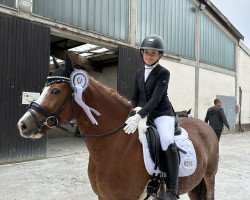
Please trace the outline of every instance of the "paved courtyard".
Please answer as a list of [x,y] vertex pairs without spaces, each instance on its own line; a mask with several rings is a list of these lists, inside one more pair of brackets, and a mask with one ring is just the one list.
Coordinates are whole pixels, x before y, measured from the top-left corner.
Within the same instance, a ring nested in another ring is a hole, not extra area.
[[[48,156],[46,159],[20,163],[3,165],[0,165],[0,200],[66,200],[70,199],[75,200],[96,200],[98,199],[92,190],[88,180],[87,173],[88,152],[84,143],[80,138],[72,138],[50,139],[48,142]],[[230,134],[222,136],[220,144],[220,154],[219,169],[216,178],[216,200],[250,200],[250,150],[249,146],[250,138],[250,131],[244,133]],[[180,200],[188,200],[187,195],[182,195]]]

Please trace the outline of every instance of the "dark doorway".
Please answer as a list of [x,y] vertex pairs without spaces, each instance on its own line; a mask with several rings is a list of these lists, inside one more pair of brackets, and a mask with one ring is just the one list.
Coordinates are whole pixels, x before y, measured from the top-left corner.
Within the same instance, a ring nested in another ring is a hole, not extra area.
[[18,18],[0,14],[0,66],[1,70],[0,77],[0,89],[1,93],[0,98],[0,163],[12,162],[16,162],[44,157],[46,154],[47,137],[42,137],[42,139],[36,140],[25,139],[20,136],[16,125],[18,120],[26,111],[27,104],[24,104],[22,100],[23,92],[34,93],[40,93],[44,84],[48,74],[49,64],[50,36],[50,29],[46,27]]

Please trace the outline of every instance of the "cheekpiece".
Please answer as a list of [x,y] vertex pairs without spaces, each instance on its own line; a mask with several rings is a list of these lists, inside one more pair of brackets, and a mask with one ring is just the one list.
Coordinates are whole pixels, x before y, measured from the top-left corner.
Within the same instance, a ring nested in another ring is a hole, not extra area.
[[84,70],[78,69],[73,69],[75,70],[71,73],[70,78],[70,82],[71,86],[73,89],[77,87],[81,87],[83,90],[83,91],[87,88],[89,83],[89,79],[88,75]]

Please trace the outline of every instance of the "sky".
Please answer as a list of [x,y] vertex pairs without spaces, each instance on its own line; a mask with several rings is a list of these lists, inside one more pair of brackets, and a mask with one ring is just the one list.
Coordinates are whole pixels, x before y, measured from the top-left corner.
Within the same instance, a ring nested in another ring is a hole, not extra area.
[[221,11],[224,16],[228,18],[228,19],[233,25],[244,37],[244,43],[250,50],[250,0],[211,0],[212,3]]

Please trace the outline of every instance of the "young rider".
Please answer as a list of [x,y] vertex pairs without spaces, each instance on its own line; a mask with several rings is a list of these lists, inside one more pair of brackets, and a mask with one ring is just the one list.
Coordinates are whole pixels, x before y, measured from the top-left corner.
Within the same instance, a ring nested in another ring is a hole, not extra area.
[[163,54],[164,48],[164,44],[162,38],[156,35],[148,35],[141,44],[140,52],[145,65],[144,67],[139,69],[136,74],[134,84],[134,88],[132,98],[132,104],[133,108],[138,106],[143,108],[133,116],[129,117],[125,123],[127,124],[124,129],[126,133],[133,133],[136,131],[140,119],[146,116],[153,121],[156,126],[160,136],[161,143],[161,147],[164,152],[164,156],[166,157],[166,175],[167,173],[166,183],[168,190],[165,200],[173,200],[178,199],[178,181],[179,163],[179,159],[176,146],[174,142],[175,120],[175,113],[169,100],[167,91],[170,77],[170,72],[159,64],[159,61]]

